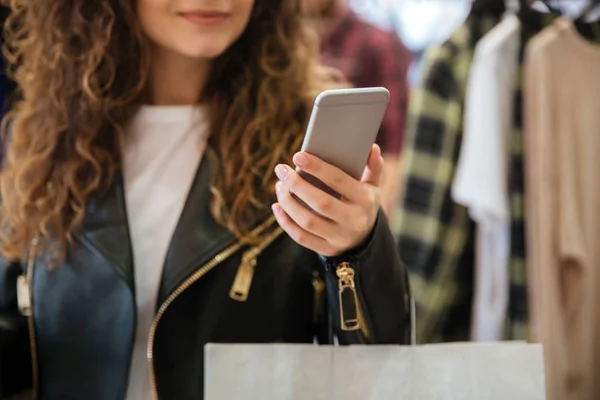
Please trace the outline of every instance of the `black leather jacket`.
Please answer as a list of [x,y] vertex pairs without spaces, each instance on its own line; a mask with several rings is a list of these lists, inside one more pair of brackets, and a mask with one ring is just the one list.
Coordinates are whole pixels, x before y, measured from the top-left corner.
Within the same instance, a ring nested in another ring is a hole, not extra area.
[[[384,217],[380,215],[368,243],[355,253],[336,260],[325,260],[298,245],[279,230],[271,220],[258,224],[265,234],[264,245],[251,248],[241,245],[212,219],[209,212],[208,167],[203,164],[198,173],[168,251],[160,288],[156,317],[150,334],[149,363],[156,398],[172,400],[203,399],[203,348],[207,342],[288,343],[312,343],[316,336],[321,343],[331,343],[334,333],[342,344],[363,343],[407,344],[410,340],[411,322],[409,292],[405,271],[401,268],[395,244]],[[43,254],[27,265],[0,264],[0,399],[32,386],[41,400],[124,400],[132,352],[136,315],[132,257],[122,183],[119,177],[109,193],[90,204],[83,226],[74,234],[66,262],[56,270],[48,271]],[[19,280],[21,301],[16,300]]]

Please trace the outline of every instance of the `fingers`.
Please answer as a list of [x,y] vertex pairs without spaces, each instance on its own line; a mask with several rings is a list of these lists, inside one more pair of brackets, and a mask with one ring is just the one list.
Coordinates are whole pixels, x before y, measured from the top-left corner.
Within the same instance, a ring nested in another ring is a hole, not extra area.
[[295,165],[303,171],[317,178],[336,192],[340,194],[343,198],[352,203],[363,203],[369,192],[361,184],[361,183],[341,170],[323,161],[316,157],[304,152],[295,154],[293,160]]
[[380,147],[376,144],[374,144],[371,151],[366,167],[361,180],[362,182],[371,184],[371,185],[379,187],[383,179],[384,163]]
[[287,215],[285,211],[279,203],[275,203],[272,207],[273,212],[278,223],[294,241],[304,247],[312,250],[319,254],[328,257],[333,257],[339,255],[329,244],[326,240],[302,228]]
[[[357,180],[337,168],[322,161],[316,157],[305,153],[296,154],[294,161],[304,172],[317,179],[342,196],[342,201],[314,186],[288,165],[278,165],[275,171],[280,180],[276,186],[278,203],[273,205],[273,212],[279,224],[293,240],[305,247],[325,256],[337,256],[358,246],[371,232],[376,219],[379,206],[379,182],[383,165],[379,148],[374,146],[363,175],[364,181]],[[310,210],[297,200],[300,200],[315,211]]]
[[[282,182],[277,182],[276,188],[278,203],[288,216],[298,225],[303,229],[313,234],[326,240],[334,236],[336,232],[335,223],[321,216],[317,215],[299,203],[292,195],[289,188]],[[311,205],[301,197],[309,206]],[[322,195],[328,196],[324,192]]]
[[276,168],[276,173],[279,179],[283,182],[286,189],[302,200],[308,206],[319,214],[333,221],[337,221],[346,217],[343,207],[339,207],[344,204],[338,199],[318,188],[303,178],[293,169],[285,165],[281,165]]

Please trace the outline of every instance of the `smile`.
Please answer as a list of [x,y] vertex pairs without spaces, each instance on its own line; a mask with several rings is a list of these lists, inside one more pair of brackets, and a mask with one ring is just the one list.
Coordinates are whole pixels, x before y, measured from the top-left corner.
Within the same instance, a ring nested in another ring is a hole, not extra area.
[[188,21],[195,25],[214,26],[222,23],[230,17],[230,13],[215,11],[191,11],[187,12],[182,12],[178,14]]

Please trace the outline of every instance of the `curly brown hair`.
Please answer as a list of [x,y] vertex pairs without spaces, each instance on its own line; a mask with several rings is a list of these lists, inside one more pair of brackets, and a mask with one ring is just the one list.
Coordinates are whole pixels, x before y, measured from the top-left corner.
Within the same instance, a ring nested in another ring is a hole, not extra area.
[[[120,137],[126,134],[126,125],[139,106],[147,81],[149,66],[148,46],[138,23],[133,0],[9,0],[12,12],[7,23],[7,44],[4,52],[19,90],[19,99],[5,120],[9,143],[0,178],[0,252],[10,260],[23,260],[32,239],[41,234],[43,249],[61,258],[65,256],[71,232],[82,223],[89,200],[111,186],[120,168]],[[215,157],[211,208],[214,218],[240,238],[245,237],[258,216],[266,212],[274,199],[273,186],[276,179],[271,172],[277,163],[288,162],[293,152],[299,148],[315,94],[327,85],[327,71],[318,72],[316,42],[301,18],[299,0],[262,0],[256,2],[247,28],[240,38],[221,56],[215,60],[202,101],[209,111],[211,128],[210,150]]]

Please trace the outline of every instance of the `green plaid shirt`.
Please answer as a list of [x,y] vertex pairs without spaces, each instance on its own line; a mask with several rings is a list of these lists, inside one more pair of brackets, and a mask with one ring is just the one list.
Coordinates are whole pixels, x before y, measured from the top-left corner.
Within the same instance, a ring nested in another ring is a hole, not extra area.
[[[454,203],[450,194],[462,140],[463,106],[467,80],[476,42],[499,21],[489,16],[485,18],[470,16],[466,22],[445,44],[428,52],[426,56],[426,70],[421,87],[417,88],[411,98],[403,170],[405,178],[403,201],[395,217],[393,226],[398,237],[401,256],[411,276],[411,284],[417,307],[417,339],[421,343],[469,340],[473,287],[474,228],[465,208]],[[523,340],[528,338],[528,300],[526,270],[524,158],[522,123],[522,85],[520,81],[515,90],[515,124],[511,138],[509,191],[511,214],[511,243],[509,267],[510,289],[504,339]],[[523,43],[557,18],[550,14],[530,14],[523,28]],[[600,39],[600,22],[582,27],[581,33],[592,39]]]
[[403,202],[396,215],[396,223],[400,254],[410,274],[412,289],[417,308],[417,341],[423,343],[469,340],[473,285],[473,259],[472,226],[465,208],[454,203],[450,193],[462,140],[463,118],[463,106],[468,75],[476,42],[497,23],[498,19],[469,16],[465,24],[444,44],[427,52],[425,56],[426,68],[421,86],[411,94],[406,141],[403,157],[403,172],[405,177]]

